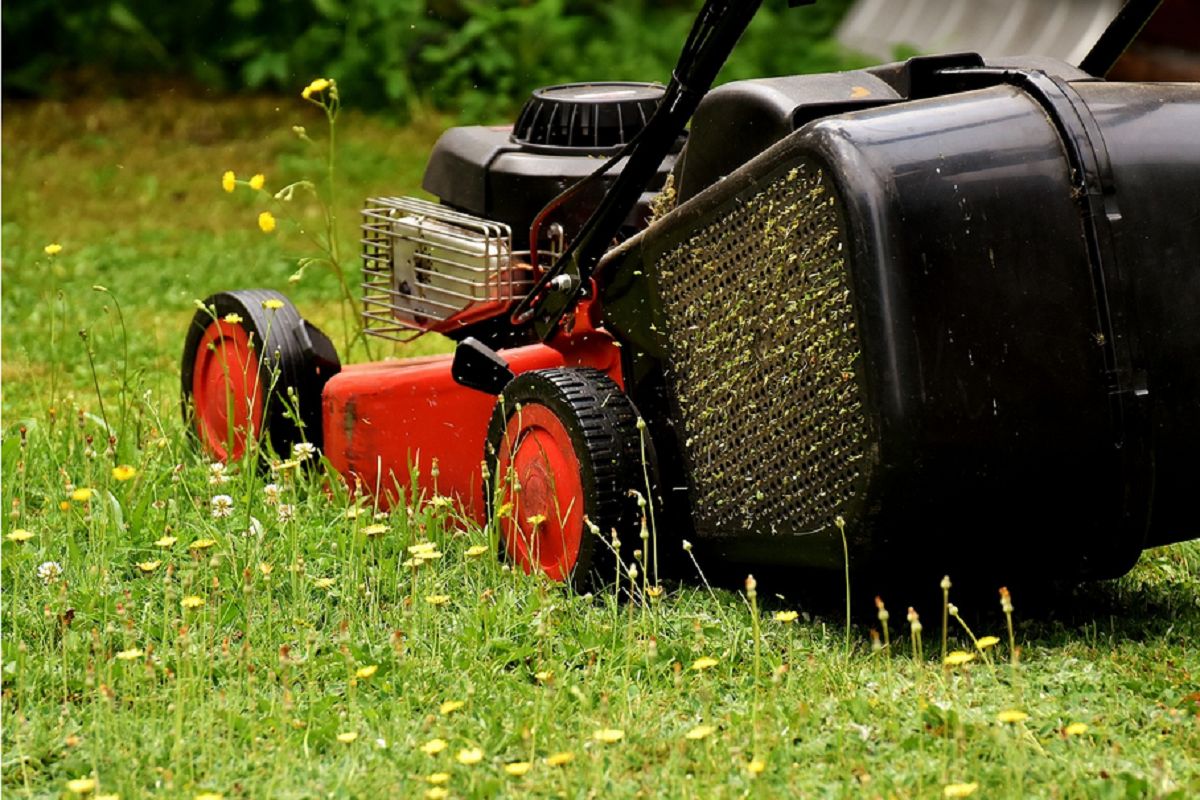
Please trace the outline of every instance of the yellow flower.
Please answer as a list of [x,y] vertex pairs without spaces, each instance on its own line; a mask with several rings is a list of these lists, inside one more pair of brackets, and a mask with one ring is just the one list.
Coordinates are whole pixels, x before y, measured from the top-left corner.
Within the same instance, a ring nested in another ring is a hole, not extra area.
[[117,481],[122,482],[130,480],[137,474],[137,470],[133,467],[129,465],[120,465],[112,468],[112,477]]
[[445,800],[449,795],[448,791],[443,787],[430,787],[425,793],[426,800]]
[[195,609],[203,606],[206,602],[204,598],[196,595],[187,595],[181,601],[182,607],[186,609]]
[[688,731],[685,735],[685,739],[692,740],[700,740],[705,738],[712,734],[716,730],[715,726],[702,724]]
[[944,664],[951,666],[960,666],[976,659],[975,654],[962,651],[952,651],[944,658]]
[[625,735],[624,731],[619,729],[600,729],[593,732],[593,740],[603,743],[615,743],[621,741]]
[[664,591],[663,586],[654,586],[648,587],[645,591],[648,596],[652,598],[657,598],[663,595]]
[[44,253],[51,256],[57,255],[63,251],[63,245],[56,243],[49,243],[44,248]]
[[335,581],[333,578],[325,577],[314,579],[314,586],[319,589],[329,589],[334,585]]
[[438,606],[443,605],[449,602],[450,598],[448,595],[436,595],[430,595],[425,597],[426,602],[432,605]]
[[531,762],[519,761],[506,764],[503,769],[507,774],[518,777],[522,776],[529,772],[532,766]]
[[[468,557],[478,557],[488,552],[489,548],[484,545],[474,545],[466,549],[465,554]],[[522,761],[517,763],[523,763]]]
[[135,660],[143,656],[144,652],[136,647],[121,651],[116,654],[116,659],[124,661],[130,661]]
[[258,564],[258,568],[260,572],[264,577],[272,574],[274,568],[272,564],[264,562]]
[[349,744],[354,742],[359,736],[358,732],[354,731],[348,731],[337,734],[336,740],[344,744]]
[[552,754],[545,759],[546,763],[551,766],[563,766],[573,761],[575,757],[573,752],[567,751],[563,751]]
[[965,798],[975,793],[978,788],[978,784],[974,782],[969,783],[958,783],[946,785],[943,789],[943,796],[947,798]]
[[83,487],[74,489],[71,493],[71,499],[77,502],[87,502],[92,498],[95,493],[94,489]]
[[265,176],[260,173],[255,175],[249,179],[248,183],[251,188],[257,191],[263,189],[265,182]]
[[138,562],[136,565],[137,569],[144,573],[149,573],[155,571],[161,564],[161,560],[152,560],[150,561]]
[[120,795],[115,793],[104,793],[95,795],[94,800],[120,800]]
[[438,738],[434,738],[423,744],[420,749],[426,754],[431,756],[436,755],[445,750],[448,745],[445,740]]
[[1003,723],[1018,723],[1028,719],[1028,714],[1022,711],[1015,709],[1010,709],[999,712],[997,719]]
[[367,679],[373,676],[378,671],[378,666],[374,664],[363,666],[357,669],[355,674],[356,678],[363,679]]
[[798,613],[792,610],[776,611],[774,615],[774,620],[783,623],[790,623],[795,621],[798,617]]
[[196,795],[194,800],[224,800],[223,795],[216,792],[203,792]]
[[80,778],[69,780],[66,785],[68,790],[73,794],[82,795],[90,793],[96,788],[97,782],[95,778],[88,777],[86,778]]
[[1089,727],[1086,723],[1078,722],[1073,722],[1066,726],[1064,733],[1068,736],[1077,736],[1085,734],[1088,731]]
[[234,172],[230,170],[228,170],[223,173],[221,180],[222,188],[228,193],[232,193],[236,187],[236,176]]
[[548,683],[553,677],[553,671],[537,671],[534,676],[539,683]]
[[262,302],[262,308],[269,310],[278,310],[284,308],[284,302],[276,298],[271,298]]
[[24,529],[16,529],[7,534],[6,539],[13,542],[22,543],[27,541],[33,538],[34,534]]
[[698,659],[691,664],[691,669],[695,671],[702,671],[715,666],[719,663],[718,659],[706,656]]
[[436,544],[432,542],[422,542],[409,546],[406,551],[413,555],[418,555],[424,553],[431,552],[436,550]]
[[364,527],[362,530],[363,534],[371,538],[379,536],[387,532],[388,530],[388,526],[381,524],[374,524]]
[[225,315],[222,319],[225,322],[231,324],[238,324],[243,321],[243,317],[236,313],[231,312]]
[[162,548],[168,548],[172,546],[177,542],[177,538],[169,535],[165,535],[154,542],[155,545]]
[[760,774],[766,769],[766,763],[760,759],[752,759],[747,765],[747,769],[750,773],[755,775]]
[[188,545],[188,549],[194,551],[199,551],[213,547],[216,543],[215,539],[207,538],[202,538],[194,541]]
[[443,715],[448,715],[460,709],[465,705],[464,701],[456,700],[449,700],[442,703],[439,707],[439,713]]
[[478,764],[483,758],[483,752],[477,748],[461,749],[456,756],[456,760],[463,765],[471,765]]
[[427,782],[433,785],[441,785],[447,783],[450,779],[450,774],[445,772],[430,773],[426,778]]
[[1001,640],[995,636],[983,636],[975,643],[979,650],[983,650],[997,645]]
[[60,511],[69,511],[71,507],[69,501],[61,501],[59,505]]
[[302,92],[303,99],[310,99],[314,93],[318,93],[328,88],[332,83],[329,79],[323,78],[319,78],[312,81]]
[[270,233],[274,231],[276,227],[276,221],[272,213],[268,211],[264,211],[259,214],[257,219],[259,228],[265,233]]

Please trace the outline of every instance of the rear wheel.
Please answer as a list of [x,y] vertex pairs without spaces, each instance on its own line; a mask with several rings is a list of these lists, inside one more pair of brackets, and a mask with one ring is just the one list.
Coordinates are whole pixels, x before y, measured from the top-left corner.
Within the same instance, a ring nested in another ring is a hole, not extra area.
[[321,393],[326,381],[341,369],[331,341],[318,329],[302,319],[294,305],[278,292],[267,290],[241,290],[214,294],[204,301],[205,308],[197,311],[187,332],[181,368],[183,413],[203,449],[213,458],[222,461],[241,459],[249,450],[249,443],[263,437],[275,452],[287,457],[295,443],[305,441],[321,446]]
[[[493,483],[488,495],[489,507],[499,498],[500,541],[505,554],[528,572],[538,569],[556,580],[568,580],[581,589],[614,576],[615,560],[607,542],[614,531],[631,551],[641,526],[637,499],[630,491],[645,491],[636,413],[630,400],[610,378],[595,369],[545,369],[519,375],[502,391],[491,420],[486,457]],[[606,542],[600,542],[585,520],[597,527]]]

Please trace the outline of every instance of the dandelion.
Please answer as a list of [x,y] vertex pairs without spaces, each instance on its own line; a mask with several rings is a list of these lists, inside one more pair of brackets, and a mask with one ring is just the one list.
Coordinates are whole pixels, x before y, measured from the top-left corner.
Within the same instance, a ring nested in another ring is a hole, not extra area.
[[43,248],[45,255],[54,256],[62,252],[63,246],[57,243],[49,243]]
[[529,772],[532,766],[531,762],[521,761],[508,763],[504,765],[504,771],[509,775],[517,777],[523,776]]
[[15,529],[5,536],[6,540],[18,543],[23,543],[33,538],[34,534],[27,530],[23,529]]
[[119,660],[124,661],[132,661],[144,656],[144,651],[135,647],[117,652],[115,657]]
[[715,666],[719,663],[718,659],[707,656],[696,659],[691,666],[692,671],[701,671],[706,670]]
[[196,552],[211,548],[216,544],[216,540],[209,538],[203,538],[194,541],[188,545],[188,550]]
[[978,649],[983,650],[993,647],[1001,641],[998,637],[989,635],[990,636],[984,636],[977,640],[976,645]]
[[46,584],[51,584],[57,581],[63,573],[63,568],[57,561],[46,561],[38,566],[36,572],[37,576]]
[[449,700],[442,703],[439,707],[439,713],[443,715],[448,715],[460,709],[465,705],[464,701],[456,700]]
[[70,793],[77,795],[84,795],[93,792],[97,785],[96,779],[91,777],[71,779],[67,782],[66,787]]
[[124,482],[129,480],[136,476],[137,470],[133,467],[129,465],[120,465],[112,468],[112,477],[119,482]]
[[271,298],[262,302],[262,306],[264,309],[274,311],[282,309],[285,303],[277,298]]
[[488,552],[489,548],[484,545],[474,545],[466,548],[465,555],[468,557],[477,557],[483,555]]
[[431,774],[426,777],[426,781],[432,785],[442,785],[450,781],[450,774],[445,772],[437,772]]
[[258,564],[258,568],[261,574],[265,577],[269,576],[272,574],[274,567],[271,563],[262,562]]
[[958,783],[946,785],[943,789],[943,796],[947,798],[963,798],[968,797],[975,793],[978,789],[978,784],[974,782],[969,783]]
[[976,659],[975,654],[964,651],[952,651],[944,658],[943,663],[949,666],[959,666],[964,665]]
[[113,793],[96,794],[94,800],[120,800],[119,794]]
[[262,190],[265,184],[265,176],[260,173],[254,175],[249,179],[248,184],[251,188],[257,191]]
[[362,530],[363,534],[369,538],[374,538],[382,535],[389,530],[387,525],[381,524],[373,524],[363,528]]
[[278,520],[281,524],[285,524],[293,520],[295,516],[295,506],[291,504],[280,504],[277,509],[277,516]]
[[236,176],[234,172],[230,170],[228,170],[223,173],[221,180],[222,188],[228,193],[232,193],[236,187]]
[[355,677],[359,679],[369,679],[378,671],[378,665],[372,664],[370,665],[366,665],[358,668],[355,673]]
[[553,671],[539,671],[534,674],[535,679],[540,683],[544,684],[550,682],[553,677]]
[[795,611],[787,610],[775,612],[774,617],[775,621],[783,623],[791,623],[797,620],[799,614]]
[[95,493],[95,490],[85,487],[81,487],[73,490],[70,495],[71,499],[77,502],[85,503],[91,500]]
[[316,451],[316,447],[312,444],[308,442],[298,442],[293,445],[292,450],[293,457],[299,461],[303,461],[315,455]]
[[150,573],[155,571],[161,564],[161,560],[152,560],[148,561],[136,562],[136,568],[143,573]]
[[444,800],[449,796],[449,792],[443,787],[432,787],[425,792],[426,800]]
[[592,737],[595,741],[608,744],[619,742],[624,738],[625,732],[620,729],[599,729],[594,732]]
[[265,233],[272,233],[276,228],[276,220],[272,213],[268,211],[263,211],[258,216],[257,220],[259,229]]
[[196,795],[194,800],[224,800],[223,795],[215,792],[203,792]]
[[662,586],[656,586],[647,587],[645,591],[648,596],[655,599],[660,597],[664,594],[664,590]]
[[1086,723],[1080,722],[1072,722],[1063,729],[1066,736],[1079,736],[1084,734],[1088,731],[1089,727]]
[[233,507],[233,500],[231,496],[222,494],[211,497],[210,504],[212,517],[217,518],[229,517],[232,513]]
[[545,760],[548,765],[556,767],[565,765],[574,760],[575,756],[573,752],[567,751],[561,751],[550,755]]
[[1019,723],[1027,719],[1029,715],[1022,711],[1015,709],[1008,709],[1000,712],[997,716],[998,721],[1002,723],[1011,724]]
[[716,731],[715,726],[703,724],[695,727],[685,733],[684,739],[695,741],[704,739]]
[[188,595],[181,599],[181,606],[186,609],[193,610],[205,605],[205,598],[197,595]]
[[449,602],[450,597],[447,595],[434,594],[436,595],[429,595],[425,597],[425,601],[430,604],[436,606],[440,606]]
[[483,758],[483,752],[477,748],[467,748],[459,751],[456,756],[456,760],[463,765],[474,765],[479,763]]
[[751,774],[756,775],[760,774],[766,769],[766,762],[760,759],[752,759],[747,765],[747,769]]
[[434,756],[444,751],[448,746],[445,740],[438,738],[434,738],[421,745],[421,750],[427,755]]
[[313,581],[315,588],[325,590],[331,588],[335,583],[335,579],[327,577],[323,577],[321,578],[317,578]]
[[348,731],[337,734],[336,738],[340,743],[349,744],[357,740],[359,734],[355,731]]
[[245,320],[241,315],[231,312],[222,317],[223,321],[230,324],[239,324]]
[[177,538],[169,535],[165,535],[154,542],[155,545],[161,548],[168,548],[172,546],[177,542]]

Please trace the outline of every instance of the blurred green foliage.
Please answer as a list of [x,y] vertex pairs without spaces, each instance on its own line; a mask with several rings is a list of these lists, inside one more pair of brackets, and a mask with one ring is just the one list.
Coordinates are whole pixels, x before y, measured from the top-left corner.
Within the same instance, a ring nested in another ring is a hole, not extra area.
[[[138,76],[186,76],[214,89],[297,91],[315,76],[335,77],[354,104],[406,115],[415,104],[429,103],[472,120],[508,115],[533,87],[564,81],[620,79],[666,80],[701,0],[231,0],[180,0],[168,4],[157,0],[24,0],[5,6],[3,18],[4,89],[7,95],[62,96],[73,83],[60,77],[85,73],[117,77],[116,86]],[[721,79],[816,71],[858,65],[829,38],[851,0],[821,0],[814,6],[789,10],[783,0],[766,1]]]

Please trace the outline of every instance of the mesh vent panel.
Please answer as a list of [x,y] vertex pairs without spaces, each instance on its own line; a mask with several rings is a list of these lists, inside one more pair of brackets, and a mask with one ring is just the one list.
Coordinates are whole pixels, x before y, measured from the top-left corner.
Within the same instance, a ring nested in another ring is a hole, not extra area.
[[667,381],[680,409],[686,456],[691,469],[690,490],[699,529],[715,534],[746,531],[791,533],[825,527],[855,492],[867,464],[868,429],[855,372],[861,349],[851,301],[835,196],[816,166],[796,167],[668,253],[659,264],[659,288],[664,306],[672,368]]

